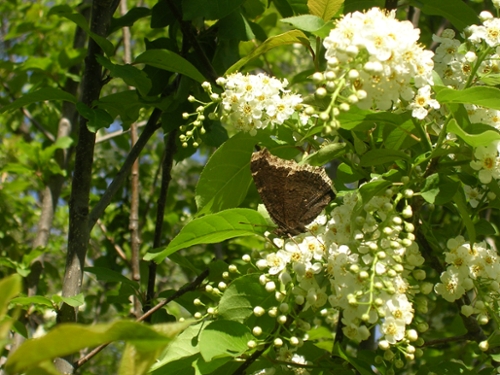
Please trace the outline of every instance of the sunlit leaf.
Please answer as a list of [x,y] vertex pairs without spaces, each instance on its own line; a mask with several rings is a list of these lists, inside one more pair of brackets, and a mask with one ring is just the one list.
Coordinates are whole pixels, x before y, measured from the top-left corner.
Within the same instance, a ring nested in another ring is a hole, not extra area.
[[[203,329],[200,335],[200,352],[207,363],[215,358],[228,357],[226,356],[235,357],[241,355],[248,349],[248,343],[253,337],[248,327],[238,322],[226,320],[218,320],[211,323]],[[219,345],[213,345],[216,341]]]
[[309,41],[306,35],[302,31],[298,30],[292,30],[285,33],[269,38],[252,52],[234,64],[226,71],[225,75],[236,72],[247,63],[253,59],[259,56],[276,47],[292,44],[299,43],[309,47]]
[[198,215],[202,214],[218,212],[230,208],[237,207],[244,199],[251,181],[250,167],[249,167],[251,155],[257,140],[246,133],[242,132],[228,140],[214,152],[206,164],[200,176],[196,189],[196,201],[198,208]]
[[488,108],[500,110],[500,104],[499,100],[500,96],[500,89],[493,87],[481,86],[477,86],[462,90],[456,90],[444,87],[440,87],[437,91],[436,98],[440,103],[453,103],[474,104]]
[[89,326],[78,324],[60,324],[44,336],[26,341],[9,357],[5,366],[8,371],[14,373],[21,372],[43,361],[72,354],[82,349],[95,346],[112,341],[121,340],[132,343],[140,350],[154,350],[166,346],[177,333],[187,327],[188,323],[181,323],[165,324],[166,330],[161,326],[157,329],[140,323],[128,321],[117,321],[112,323]]
[[490,144],[494,141],[500,140],[500,133],[492,128],[492,130],[488,130],[483,132],[479,134],[470,134],[465,132],[458,124],[453,118],[449,123],[447,127],[448,131],[455,134],[465,142],[473,147],[486,146]]
[[280,21],[286,23],[287,23],[301,30],[312,32],[316,31],[322,28],[326,24],[320,17],[313,15],[301,15],[295,17],[285,18]]
[[308,0],[307,4],[311,14],[319,17],[326,21],[330,20],[340,9],[345,0]]
[[188,223],[170,243],[167,247],[158,249],[158,251],[146,253],[144,260],[153,260],[158,263],[165,259],[169,255],[181,249],[200,244],[217,243],[232,238],[257,234],[262,235],[265,231],[269,229],[267,222],[258,212],[250,209],[238,208],[240,209],[230,209],[196,219]]

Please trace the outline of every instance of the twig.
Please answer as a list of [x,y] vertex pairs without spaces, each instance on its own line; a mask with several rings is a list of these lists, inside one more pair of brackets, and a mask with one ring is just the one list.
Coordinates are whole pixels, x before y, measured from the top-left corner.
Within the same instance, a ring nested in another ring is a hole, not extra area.
[[130,264],[128,259],[127,259],[126,255],[122,249],[116,242],[113,237],[109,236],[105,224],[100,220],[98,220],[97,224],[101,230],[108,241],[110,242],[120,258],[126,262],[128,264]]
[[[132,129],[125,130],[121,129],[121,130],[116,131],[101,135],[97,135],[96,140],[96,144],[105,142],[116,137],[129,133]],[[145,121],[140,121],[142,122],[134,123],[137,129],[138,128],[143,127],[148,123]]]
[[152,113],[146,125],[137,142],[129,153],[120,170],[106,190],[99,201],[90,212],[88,226],[88,231],[90,232],[92,228],[104,212],[106,208],[110,203],[113,197],[125,181],[130,172],[131,169],[134,162],[146,145],[149,140],[156,131],[160,128],[161,124],[158,122],[161,115],[161,110],[155,108]]

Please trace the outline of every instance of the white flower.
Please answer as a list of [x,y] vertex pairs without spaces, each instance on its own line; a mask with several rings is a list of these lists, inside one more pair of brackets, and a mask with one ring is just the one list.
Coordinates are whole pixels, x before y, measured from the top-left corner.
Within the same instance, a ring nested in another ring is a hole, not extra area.
[[456,39],[443,38],[439,38],[433,35],[433,40],[441,44],[436,48],[436,52],[434,58],[435,61],[437,62],[446,64],[451,62],[452,60],[456,59],[457,52],[460,45],[460,41]]
[[442,283],[438,283],[435,287],[435,292],[440,295],[449,302],[453,302],[459,298],[465,293],[465,289],[462,285],[463,280],[458,272],[452,266],[449,269],[441,274],[440,279]]
[[381,329],[385,336],[385,339],[391,344],[395,344],[404,338],[406,326],[404,321],[395,319],[392,317],[386,317],[382,325]]
[[239,130],[250,132],[251,135],[255,135],[258,129],[266,127],[270,125],[279,125],[291,117],[295,112],[303,100],[300,95],[290,93],[285,89],[288,84],[286,80],[281,81],[275,78],[266,75],[262,73],[255,75],[243,75],[239,72],[228,76],[225,80],[221,81],[225,90],[221,95],[223,113],[222,120],[228,121]]
[[385,12],[377,8],[373,8],[364,13],[356,12],[346,15],[336,23],[335,27],[324,41],[326,51],[325,56],[330,67],[338,69],[339,64],[347,72],[355,69],[358,73],[355,88],[350,88],[354,91],[362,90],[365,98],[357,102],[357,106],[363,109],[374,107],[381,110],[387,110],[396,107],[401,98],[406,101],[413,99],[414,94],[414,87],[421,87],[433,84],[432,73],[434,65],[432,60],[433,52],[424,50],[418,43],[420,32],[408,21],[399,21],[395,16],[395,12]]
[[500,179],[500,161],[498,157],[498,150],[497,152],[498,142],[494,142],[487,146],[478,146],[474,153],[476,160],[470,162],[470,166],[475,170],[479,171],[478,176],[480,181],[484,184],[488,184],[493,179]]
[[403,322],[407,325],[411,323],[413,319],[413,308],[406,295],[404,294],[396,294],[387,301],[385,305],[385,311],[386,317],[391,316],[395,319]]
[[470,186],[466,185],[464,185],[464,192],[467,200],[471,206],[472,208],[476,208],[478,205],[480,200],[483,198],[484,194],[479,191],[479,188],[474,188]]
[[370,338],[370,333],[367,327],[363,325],[358,325],[354,323],[348,323],[350,324],[344,326],[342,329],[345,336],[357,342],[360,342],[366,340],[369,336]]
[[428,86],[421,87],[418,92],[413,101],[409,104],[408,109],[412,110],[412,116],[418,119],[422,120],[427,116],[428,112],[426,108],[430,107],[434,109],[439,109],[440,105],[435,99],[431,99],[431,87],[427,85]]
[[275,253],[271,253],[267,255],[266,260],[269,267],[269,274],[274,275],[278,274],[280,272],[285,268],[286,264],[290,261],[290,257],[288,253],[282,250],[279,250]]
[[473,43],[480,44],[483,40],[491,47],[496,47],[500,45],[500,19],[494,17],[488,12],[481,12],[480,17],[483,21],[483,25],[472,25],[467,28],[466,32],[471,35],[467,38]]

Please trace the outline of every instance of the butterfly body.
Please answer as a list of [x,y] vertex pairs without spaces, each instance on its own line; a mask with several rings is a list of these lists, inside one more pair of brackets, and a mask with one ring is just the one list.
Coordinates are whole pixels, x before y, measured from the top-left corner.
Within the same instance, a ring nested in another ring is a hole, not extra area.
[[278,226],[277,234],[297,235],[306,231],[306,225],[314,220],[335,196],[331,188],[332,183],[323,168],[306,165],[300,165],[291,160],[285,160],[272,155],[266,148],[252,154],[251,163],[251,169],[253,178],[262,200],[271,218]]

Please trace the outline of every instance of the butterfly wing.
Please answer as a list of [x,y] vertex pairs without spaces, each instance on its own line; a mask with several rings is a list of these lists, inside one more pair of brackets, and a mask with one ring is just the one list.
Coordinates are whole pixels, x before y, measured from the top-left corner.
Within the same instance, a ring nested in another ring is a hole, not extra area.
[[331,187],[331,182],[323,168],[299,165],[293,161],[281,159],[270,154],[267,148],[252,154],[251,165],[252,176],[262,200],[274,222],[278,225],[278,233],[283,234],[296,235],[305,231],[305,226],[313,221],[334,196]]

